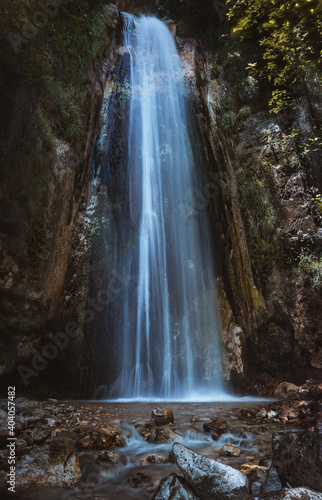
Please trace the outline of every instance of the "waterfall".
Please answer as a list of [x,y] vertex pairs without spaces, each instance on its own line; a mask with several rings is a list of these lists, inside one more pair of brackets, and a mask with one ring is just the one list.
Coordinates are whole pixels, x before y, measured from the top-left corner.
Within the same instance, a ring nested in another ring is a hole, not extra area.
[[123,13],[123,34],[101,117],[101,135],[98,144],[102,182],[107,186],[108,197],[111,201],[114,232],[113,241],[106,244],[112,247],[113,272],[119,280],[106,311],[106,332],[112,354],[110,365],[106,368],[108,375],[108,397],[125,399],[206,400],[222,392],[221,365],[216,304],[214,258],[214,237],[212,233],[208,206],[197,206],[196,193],[203,192],[207,182],[202,146],[174,39],[165,24],[156,18],[143,16],[139,18]]

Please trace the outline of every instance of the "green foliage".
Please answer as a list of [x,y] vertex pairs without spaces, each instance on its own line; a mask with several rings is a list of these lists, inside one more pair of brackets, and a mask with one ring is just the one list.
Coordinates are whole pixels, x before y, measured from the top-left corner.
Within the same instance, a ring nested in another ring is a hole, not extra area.
[[272,112],[277,113],[286,106],[296,101],[299,96],[305,96],[308,101],[311,113],[314,113],[311,102],[307,79],[309,69],[313,64],[317,70],[321,72],[322,28],[322,6],[319,0],[239,0],[227,2],[230,7],[228,18],[232,24],[232,34],[251,41],[255,49],[248,67],[250,73],[267,80],[272,87],[270,106]]
[[302,249],[299,259],[298,266],[296,272],[298,279],[298,283],[303,282],[306,278],[311,278],[316,285],[322,285],[322,253],[318,256],[312,253],[307,249]]

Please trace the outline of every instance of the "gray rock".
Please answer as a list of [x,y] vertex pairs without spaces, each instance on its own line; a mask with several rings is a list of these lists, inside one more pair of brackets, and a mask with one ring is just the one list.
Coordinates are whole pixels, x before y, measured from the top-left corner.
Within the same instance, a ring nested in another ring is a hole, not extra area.
[[268,472],[268,476],[265,484],[264,491],[268,493],[278,491],[282,489],[282,485],[279,477],[275,468],[276,467],[270,467],[269,471]]
[[246,498],[248,494],[248,481],[245,475],[239,471],[233,468],[203,456],[190,450],[179,443],[175,443],[172,449],[174,458],[177,465],[183,473],[185,479],[197,495],[203,500],[240,500]]
[[294,488],[276,492],[270,494],[258,497],[259,499],[272,500],[322,500],[322,494],[311,490],[307,488]]
[[19,460],[16,469],[16,478],[17,486],[22,487],[70,487],[77,483],[81,476],[81,472],[78,457],[74,450],[72,443],[66,440],[60,440],[56,439],[41,446],[35,447]]
[[170,475],[161,480],[160,484],[158,489],[154,495],[152,500],[200,500],[189,487],[184,478],[180,477],[175,474],[170,474]]
[[272,449],[273,453],[272,464],[276,469],[281,481],[282,485],[286,486],[288,482],[292,487],[301,487],[305,486],[322,492],[322,434],[315,432],[289,430],[287,431],[280,431],[273,434],[272,441]]

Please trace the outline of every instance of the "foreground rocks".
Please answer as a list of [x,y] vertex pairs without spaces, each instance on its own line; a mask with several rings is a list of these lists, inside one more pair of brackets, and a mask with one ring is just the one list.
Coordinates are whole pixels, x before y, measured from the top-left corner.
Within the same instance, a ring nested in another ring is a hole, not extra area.
[[172,448],[174,460],[182,472],[186,481],[197,495],[204,500],[242,500],[248,495],[248,482],[246,476],[239,471],[233,468],[203,456],[190,450],[179,443],[175,443]]
[[272,442],[273,458],[272,463],[276,468],[283,485],[284,486],[288,483],[294,486],[306,486],[322,492],[322,434],[315,432],[311,432],[288,430],[290,431],[280,431],[273,434]]
[[23,456],[17,465],[16,474],[16,480],[19,487],[70,487],[76,484],[81,477],[81,471],[78,457],[71,442],[63,440],[54,439],[42,447],[38,446],[29,451],[27,455]]

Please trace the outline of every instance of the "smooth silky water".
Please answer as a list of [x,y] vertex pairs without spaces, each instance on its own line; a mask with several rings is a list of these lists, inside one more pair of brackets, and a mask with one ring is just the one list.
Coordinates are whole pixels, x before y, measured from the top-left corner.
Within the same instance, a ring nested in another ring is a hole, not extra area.
[[[123,41],[113,73],[113,92],[106,97],[101,137],[98,146],[102,153],[102,177],[112,198],[117,193],[113,211],[114,222],[118,229],[114,249],[114,269],[128,280],[121,293],[114,295],[106,311],[106,321],[112,354],[108,369],[106,386],[100,386],[93,397],[98,399],[149,400],[221,400],[224,395],[222,380],[216,302],[214,258],[215,251],[208,207],[199,207],[196,197],[207,186],[206,170],[201,141],[174,39],[164,23],[153,17],[136,17],[123,13]],[[113,107],[116,99],[122,102],[122,142],[113,129]],[[123,162],[114,160],[122,149]]]

